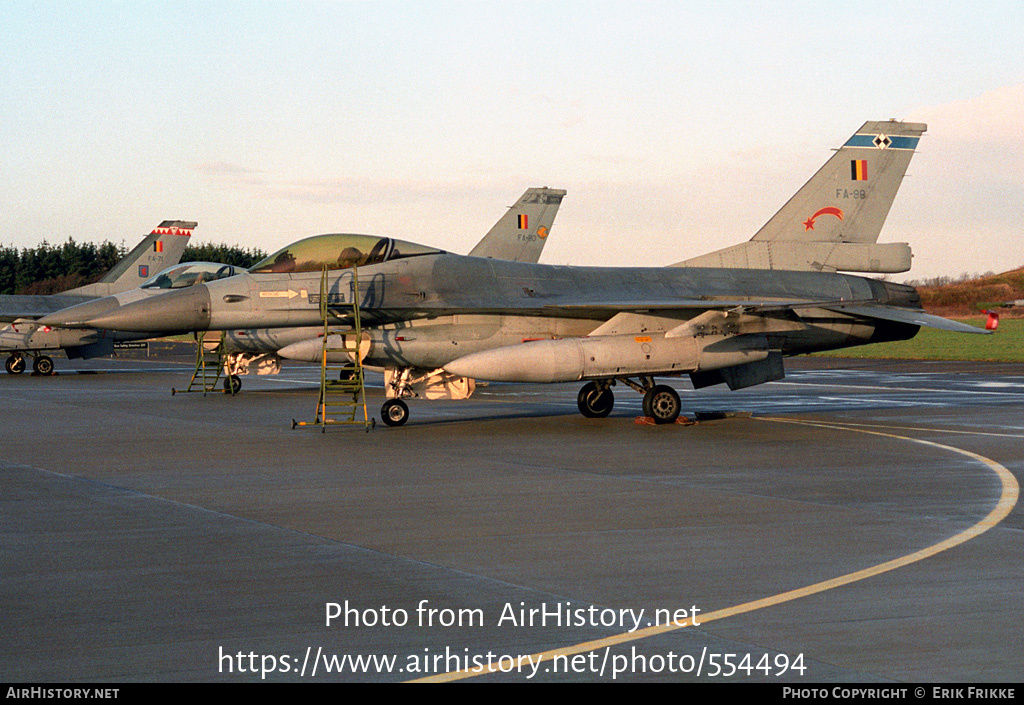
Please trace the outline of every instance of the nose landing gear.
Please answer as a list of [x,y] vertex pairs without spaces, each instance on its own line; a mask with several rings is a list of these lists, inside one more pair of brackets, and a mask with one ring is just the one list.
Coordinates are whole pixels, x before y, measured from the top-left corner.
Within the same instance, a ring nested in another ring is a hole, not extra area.
[[381,406],[381,414],[383,422],[389,426],[401,426],[407,422],[409,415],[409,410],[405,402],[400,399],[389,399]]
[[5,368],[8,374],[19,374],[23,373],[26,367],[26,363],[24,357],[20,355],[10,355],[5,362]]
[[585,418],[603,418],[608,416],[612,410],[614,403],[614,396],[611,390],[611,381],[603,380],[599,382],[589,382],[580,390],[577,400],[579,411]]

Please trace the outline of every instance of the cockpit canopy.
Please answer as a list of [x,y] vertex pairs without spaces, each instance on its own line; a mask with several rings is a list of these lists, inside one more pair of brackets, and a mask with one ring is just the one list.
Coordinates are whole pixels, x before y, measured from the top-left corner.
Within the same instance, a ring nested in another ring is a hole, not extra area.
[[196,284],[209,282],[243,273],[245,269],[223,264],[208,262],[190,262],[178,264],[163,270],[142,284],[141,289],[180,289],[189,287]]
[[288,246],[259,262],[250,269],[249,273],[283,273],[304,272],[342,269],[379,263],[401,258],[441,253],[445,251],[395,239],[355,234],[326,234],[306,238]]

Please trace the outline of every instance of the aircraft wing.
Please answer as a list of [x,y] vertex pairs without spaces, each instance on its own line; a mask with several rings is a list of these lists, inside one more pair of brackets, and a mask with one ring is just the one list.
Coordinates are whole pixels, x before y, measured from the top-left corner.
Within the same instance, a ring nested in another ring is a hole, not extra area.
[[788,310],[798,308],[823,307],[843,303],[839,301],[819,302],[809,302],[804,300],[756,301],[741,299],[696,299],[614,301],[606,302],[588,302],[576,304],[556,304],[546,305],[544,309],[554,311],[558,310],[586,312],[621,312],[717,310],[738,310],[736,312],[753,313]]
[[[869,300],[827,300],[813,301],[793,299],[786,300],[714,299],[693,298],[689,299],[651,299],[600,301],[584,301],[569,303],[547,304],[523,301],[519,305],[490,310],[486,312],[537,315],[565,315],[597,319],[606,319],[621,313],[656,313],[668,315],[674,312],[691,316],[707,311],[716,311],[730,315],[764,316],[812,308],[822,309],[862,318],[888,321],[961,333],[990,334],[991,331],[930,314],[922,310],[883,305]],[[479,313],[481,309],[443,307],[444,314]],[[388,316],[382,311],[365,308],[363,316]],[[400,311],[390,311],[396,321],[403,318]]]
[[775,301],[678,299],[673,301],[632,301],[550,305],[545,309],[595,313],[612,311],[640,313],[654,311],[665,312],[674,311],[715,310],[754,315],[806,308],[819,308],[864,318],[883,320],[961,333],[980,334],[991,334],[991,331],[930,314],[922,310],[882,305],[865,301]]
[[[713,299],[618,300],[614,301],[585,301],[569,303],[547,304],[537,300],[524,298],[518,301],[505,303],[497,306],[465,306],[446,304],[435,305],[415,303],[406,308],[376,308],[368,305],[360,309],[363,323],[379,324],[416,318],[426,315],[454,315],[477,314],[503,315],[552,316],[606,320],[620,313],[666,313],[678,312],[691,316],[707,311],[726,311],[732,313],[764,314],[811,307],[821,307],[821,302],[810,302],[798,300],[774,301],[727,300]],[[351,310],[344,308],[335,311],[332,306],[332,312],[338,320],[347,321]]]
[[65,308],[79,304],[94,298],[89,296],[33,295],[0,295],[0,322],[11,322],[21,319],[32,319],[42,317],[56,312]]

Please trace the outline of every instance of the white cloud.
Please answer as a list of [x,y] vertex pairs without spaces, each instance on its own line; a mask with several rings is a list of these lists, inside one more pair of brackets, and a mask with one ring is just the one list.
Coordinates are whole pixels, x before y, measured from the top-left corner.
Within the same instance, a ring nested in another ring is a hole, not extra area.
[[908,276],[958,275],[963,272],[1005,271],[1024,265],[1024,136],[1024,84],[1001,87],[967,100],[918,108],[906,119],[928,123],[929,129],[910,168],[910,176],[897,200],[882,238],[892,241],[907,240],[915,251],[914,267]]

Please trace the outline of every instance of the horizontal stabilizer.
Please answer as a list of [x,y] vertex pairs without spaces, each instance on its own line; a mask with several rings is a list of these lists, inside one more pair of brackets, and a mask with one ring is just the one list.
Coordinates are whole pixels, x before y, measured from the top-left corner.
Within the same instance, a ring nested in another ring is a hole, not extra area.
[[821,308],[867,318],[871,318],[927,327],[954,332],[977,334],[991,334],[987,330],[941,317],[919,310],[885,306],[853,305],[840,305],[825,305]]

